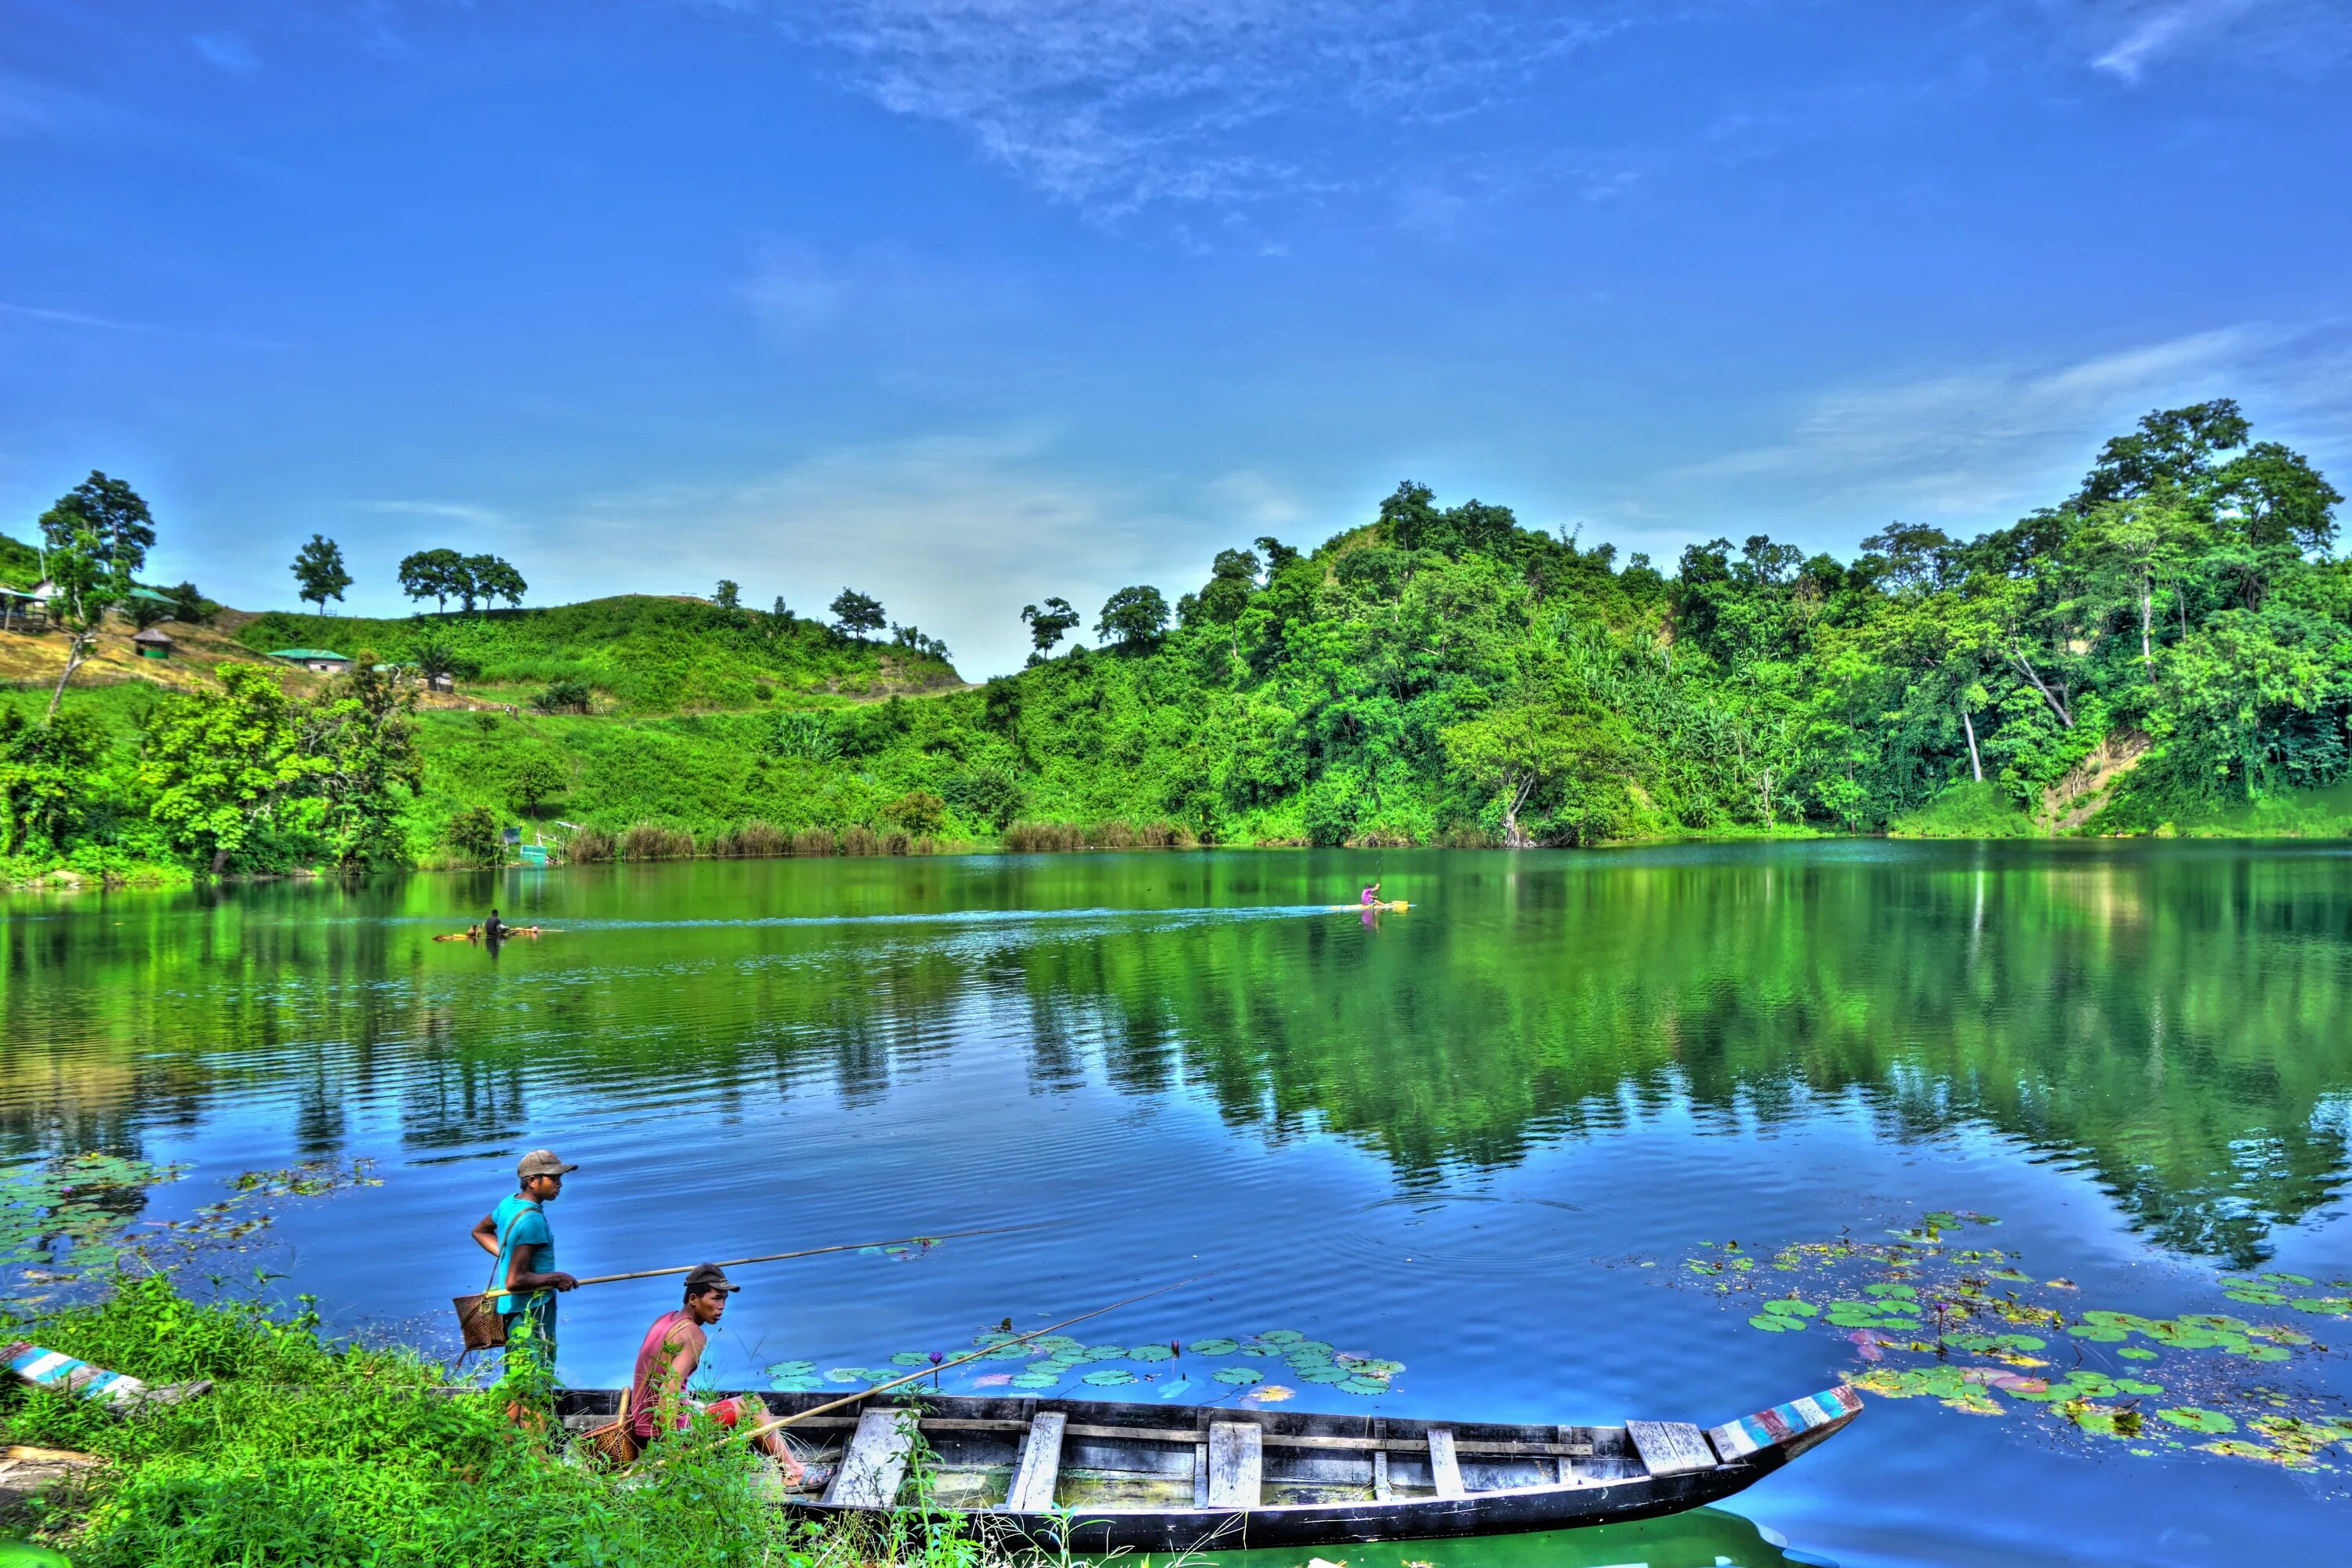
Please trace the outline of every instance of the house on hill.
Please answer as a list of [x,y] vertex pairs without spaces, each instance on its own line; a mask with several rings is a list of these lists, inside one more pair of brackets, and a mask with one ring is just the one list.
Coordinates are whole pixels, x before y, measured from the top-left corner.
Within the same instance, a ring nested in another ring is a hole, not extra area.
[[55,594],[54,584],[45,580],[28,590],[0,585],[0,628],[46,629],[48,622],[48,605]]
[[422,675],[417,665],[414,663],[378,663],[372,666],[373,672],[378,674],[402,674],[416,679],[429,689],[440,692],[454,691],[454,679],[447,672],[437,673],[428,679]]
[[163,659],[169,658],[174,646],[173,638],[157,627],[151,626],[138,631],[131,639],[139,657],[150,658]]
[[352,667],[354,660],[335,651],[312,648],[290,648],[271,651],[268,657],[316,672],[331,675],[348,672]]

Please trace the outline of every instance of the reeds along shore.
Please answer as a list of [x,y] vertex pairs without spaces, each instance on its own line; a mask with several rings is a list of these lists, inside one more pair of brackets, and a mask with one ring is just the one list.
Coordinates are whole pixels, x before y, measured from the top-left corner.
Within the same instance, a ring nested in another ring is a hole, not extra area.
[[[961,854],[984,850],[989,847],[974,841],[865,827],[786,829],[761,820],[726,828],[700,840],[686,829],[644,822],[614,833],[593,827],[578,828],[552,850],[557,859],[572,864],[699,859],[744,859],[796,857],[868,857]],[[995,847],[1010,854],[1130,849],[1182,849],[1201,847],[1203,841],[1184,826],[1160,820],[1139,825],[1108,819],[1090,826],[1061,822],[1016,822],[1004,829]]]

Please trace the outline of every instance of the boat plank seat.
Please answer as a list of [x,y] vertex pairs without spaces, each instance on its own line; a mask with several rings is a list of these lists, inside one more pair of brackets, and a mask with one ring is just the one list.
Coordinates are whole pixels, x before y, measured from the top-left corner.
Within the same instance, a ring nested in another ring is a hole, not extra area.
[[1263,1431],[1254,1423],[1218,1422],[1211,1425],[1207,1445],[1208,1503],[1213,1509],[1251,1509],[1260,1505],[1263,1470]]
[[1431,1472],[1437,1496],[1445,1499],[1462,1498],[1468,1494],[1460,1468],[1454,1431],[1449,1427],[1434,1426],[1429,1429],[1427,1436]]
[[870,1410],[862,1415],[835,1478],[823,1498],[824,1504],[839,1507],[886,1508],[893,1505],[908,1467],[916,1434],[914,1413],[894,1408]]
[[1654,1477],[1666,1477],[1715,1468],[1717,1458],[1699,1427],[1692,1424],[1633,1420],[1625,1427],[1648,1472]]
[[1066,1415],[1060,1412],[1042,1412],[1034,1418],[1024,1439],[1003,1507],[1020,1512],[1045,1512],[1054,1506],[1055,1487],[1059,1475]]
[[1384,1447],[1372,1452],[1372,1471],[1374,1498],[1377,1502],[1387,1503],[1395,1500],[1390,1474],[1389,1453]]

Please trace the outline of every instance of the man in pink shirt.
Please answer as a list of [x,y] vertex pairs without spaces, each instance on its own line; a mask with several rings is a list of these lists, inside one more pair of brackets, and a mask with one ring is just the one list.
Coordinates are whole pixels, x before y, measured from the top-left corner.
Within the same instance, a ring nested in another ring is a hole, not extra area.
[[[708,1342],[707,1329],[723,1317],[729,1295],[740,1289],[716,1264],[697,1265],[686,1277],[682,1308],[663,1314],[648,1328],[636,1358],[629,1399],[631,1435],[641,1448],[667,1432],[684,1429],[698,1408],[731,1430],[747,1419],[755,1426],[766,1419],[766,1410],[755,1397],[739,1396],[703,1405],[691,1401],[685,1393]],[[770,1431],[754,1439],[761,1451],[776,1461],[788,1483],[798,1485],[803,1478],[801,1465],[793,1458],[781,1432]]]

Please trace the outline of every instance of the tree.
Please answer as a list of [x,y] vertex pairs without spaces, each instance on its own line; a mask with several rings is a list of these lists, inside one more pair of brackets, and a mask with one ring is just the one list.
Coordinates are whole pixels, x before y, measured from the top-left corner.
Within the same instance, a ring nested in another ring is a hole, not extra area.
[[173,602],[170,618],[187,626],[207,625],[217,607],[205,598],[193,582],[184,581],[167,592]]
[[446,612],[446,598],[462,592],[467,580],[464,560],[454,549],[439,548],[413,553],[404,558],[398,566],[398,581],[405,595],[413,599],[435,598],[437,612]]
[[526,753],[507,778],[508,802],[520,814],[537,819],[546,803],[562,795],[569,782],[566,771],[556,756],[543,751]]
[[794,612],[789,608],[782,595],[778,595],[773,599],[770,614],[775,623],[782,628],[789,629],[796,619]]
[[1153,645],[1169,621],[1170,612],[1165,600],[1156,586],[1141,585],[1122,588],[1109,596],[1095,628],[1097,637],[1110,637],[1121,647],[1137,651]]
[[738,610],[740,605],[740,585],[732,580],[721,579],[718,582],[712,599],[717,607],[729,611]]
[[493,868],[503,863],[505,857],[504,838],[495,816],[485,806],[476,805],[453,812],[444,830],[444,840],[465,864],[478,868]]
[[0,852],[12,855],[44,849],[63,850],[87,817],[91,808],[96,770],[106,754],[107,733],[98,720],[79,711],[68,712],[45,724],[32,725],[17,709],[0,710]]
[[1064,598],[1056,596],[1045,599],[1043,610],[1036,605],[1024,605],[1019,617],[1028,625],[1035,656],[1039,658],[1049,658],[1054,648],[1064,637],[1083,623],[1083,616]]
[[919,790],[903,795],[885,807],[884,816],[909,836],[919,837],[936,836],[945,826],[945,804],[939,795]]
[[84,661],[109,610],[126,604],[134,578],[156,536],[148,505],[126,484],[94,469],[89,479],[61,499],[39,518],[53,594],[49,607],[50,617],[68,631],[68,657],[50,700],[45,720],[53,720],[68,682]]
[[290,568],[298,582],[300,600],[315,603],[322,615],[326,599],[343,600],[343,591],[354,581],[345,568],[342,553],[336,542],[315,531],[310,541],[299,550]]
[[347,868],[396,864],[406,859],[401,813],[404,790],[412,795],[423,784],[415,742],[416,690],[397,670],[379,670],[372,650],[359,649],[352,670],[299,710],[301,755],[310,768],[297,793],[307,803],[316,801],[315,816],[307,824],[337,863]]
[[139,781],[152,795],[151,813],[174,847],[209,863],[211,873],[218,876],[259,829],[272,823],[299,786],[320,767],[303,752],[301,715],[270,671],[254,664],[231,663],[220,667],[221,692],[167,695],[149,712],[138,770]]
[[1517,848],[1531,844],[1519,817],[1538,791],[1559,784],[1587,786],[1608,782],[1622,753],[1603,716],[1591,710],[1570,710],[1551,699],[1529,693],[1440,732],[1448,762],[1495,796],[1500,805],[1507,846]]
[[462,599],[464,610],[472,613],[478,597],[484,602],[504,598],[511,607],[518,607],[528,587],[524,578],[510,563],[497,556],[486,553],[467,556],[462,559],[463,577],[453,589]]
[[543,713],[574,712],[583,714],[589,711],[592,697],[591,688],[577,679],[562,678],[554,680],[530,699],[530,706]]
[[841,635],[863,639],[866,635],[881,629],[887,623],[884,609],[878,600],[852,589],[845,587],[828,606]]
[[2203,540],[2204,530],[2196,510],[2176,489],[2166,485],[2092,506],[2070,543],[2069,552],[2086,567],[2095,581],[2119,584],[2137,606],[2143,668],[2153,679],[2152,631],[2154,586],[2158,578],[2174,575]]
[[419,676],[428,689],[436,689],[445,679],[453,684],[465,662],[452,643],[438,636],[425,636],[411,646],[411,659]]
[[176,605],[169,596],[159,597],[135,592],[124,601],[123,609],[136,629],[143,630],[173,617]]

